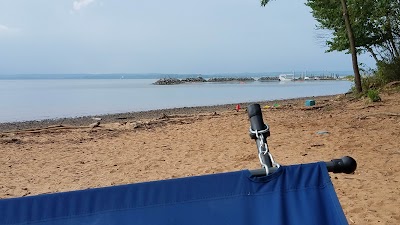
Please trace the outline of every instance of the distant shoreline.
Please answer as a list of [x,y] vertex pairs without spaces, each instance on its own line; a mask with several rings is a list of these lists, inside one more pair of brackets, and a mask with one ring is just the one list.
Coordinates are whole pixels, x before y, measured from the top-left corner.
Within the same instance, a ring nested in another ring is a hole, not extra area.
[[[203,74],[197,73],[189,74],[173,74],[151,73],[121,73],[99,74],[0,74],[0,80],[38,80],[43,79],[47,80],[72,79],[152,79],[173,78],[177,78],[181,79],[200,76],[205,78],[222,77],[268,77],[279,76],[279,74],[293,73],[293,71],[280,71],[278,72],[263,72],[255,73],[251,72],[247,73],[223,73]],[[343,77],[354,74],[352,71],[294,71],[296,76],[297,77],[301,75],[313,76],[320,76],[336,74]]]
[[[58,125],[81,126],[87,126],[97,121],[92,118],[101,118],[101,123],[111,123],[131,121],[149,120],[159,118],[165,115],[174,115],[179,114],[188,115],[229,111],[234,111],[237,104],[221,104],[217,105],[184,107],[166,109],[162,109],[143,111],[119,113],[115,113],[75,117],[71,117],[51,119],[37,120],[10,122],[0,123],[0,133],[5,132],[16,131],[30,129],[39,129]],[[307,99],[314,99],[317,103],[321,100],[331,99],[339,95],[344,95],[342,94],[335,94],[337,95],[314,96],[295,98],[254,102],[241,102],[240,104],[243,111],[249,105],[255,103],[263,105],[271,105],[271,103],[282,105],[286,105],[294,103],[294,102],[303,101]]]

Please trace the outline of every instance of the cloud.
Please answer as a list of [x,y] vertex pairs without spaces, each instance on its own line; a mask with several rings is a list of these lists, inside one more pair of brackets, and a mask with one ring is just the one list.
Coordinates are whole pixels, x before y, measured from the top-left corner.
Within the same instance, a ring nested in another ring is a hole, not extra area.
[[78,11],[87,6],[96,0],[75,0],[73,3],[73,9],[76,11]]
[[5,32],[11,31],[10,30],[10,28],[4,25],[0,24],[0,33]]
[[7,35],[20,33],[22,31],[18,28],[12,27],[7,26],[3,24],[0,24],[0,35],[4,35],[3,34]]

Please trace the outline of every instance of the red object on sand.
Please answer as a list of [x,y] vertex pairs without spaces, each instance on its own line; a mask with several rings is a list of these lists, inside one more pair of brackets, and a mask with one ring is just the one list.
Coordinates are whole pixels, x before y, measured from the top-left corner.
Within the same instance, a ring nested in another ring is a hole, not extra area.
[[236,111],[239,111],[241,108],[240,104],[237,104],[236,107]]

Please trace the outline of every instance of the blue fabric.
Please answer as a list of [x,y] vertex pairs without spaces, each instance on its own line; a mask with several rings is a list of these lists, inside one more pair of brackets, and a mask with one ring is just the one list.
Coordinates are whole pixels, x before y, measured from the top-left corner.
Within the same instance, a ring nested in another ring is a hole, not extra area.
[[314,163],[302,165],[283,166],[270,176],[259,178],[251,178],[249,170],[242,171],[151,182],[69,192],[0,200],[0,224],[75,225],[86,224],[109,225],[113,224],[120,225],[128,224],[147,225],[274,225],[339,225],[347,223],[324,163]]

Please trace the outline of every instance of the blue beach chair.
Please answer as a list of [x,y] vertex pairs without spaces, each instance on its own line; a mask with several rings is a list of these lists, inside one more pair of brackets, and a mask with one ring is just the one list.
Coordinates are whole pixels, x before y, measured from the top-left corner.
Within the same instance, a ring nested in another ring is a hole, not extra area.
[[133,184],[59,193],[0,200],[0,224],[73,225],[77,224],[118,225],[130,224],[141,225],[293,225],[341,225],[347,222],[331,182],[328,171],[350,173],[354,171],[356,166],[355,161],[349,157],[328,162],[320,162],[300,165],[280,166],[273,159],[268,149],[266,139],[269,135],[269,128],[263,122],[259,105],[253,105],[248,108],[251,124],[250,135],[257,143],[262,169],[251,171],[247,170],[217,174]]

